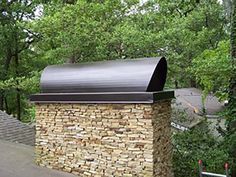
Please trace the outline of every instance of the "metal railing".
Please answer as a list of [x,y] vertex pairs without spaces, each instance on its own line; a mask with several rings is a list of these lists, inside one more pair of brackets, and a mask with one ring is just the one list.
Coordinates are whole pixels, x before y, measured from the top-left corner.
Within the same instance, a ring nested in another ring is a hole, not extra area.
[[225,174],[218,174],[209,172],[205,172],[203,169],[203,165],[202,160],[199,160],[198,165],[199,163],[199,173],[200,177],[230,177],[229,172],[229,167],[228,163],[225,163]]

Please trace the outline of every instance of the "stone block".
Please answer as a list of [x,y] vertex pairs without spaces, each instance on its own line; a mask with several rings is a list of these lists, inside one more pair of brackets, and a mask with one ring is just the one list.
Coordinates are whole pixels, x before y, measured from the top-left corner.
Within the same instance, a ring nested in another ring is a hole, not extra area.
[[72,173],[81,177],[86,177],[90,176],[95,177],[126,177],[173,177],[171,162],[172,155],[171,151],[170,130],[170,99],[153,104],[65,104],[36,104],[36,135],[35,162],[39,165]]

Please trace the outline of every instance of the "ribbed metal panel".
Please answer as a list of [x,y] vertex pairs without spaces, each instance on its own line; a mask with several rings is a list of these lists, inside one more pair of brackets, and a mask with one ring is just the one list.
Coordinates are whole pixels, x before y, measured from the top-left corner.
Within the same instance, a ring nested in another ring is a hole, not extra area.
[[46,67],[43,72],[41,78],[41,89],[43,93],[75,93],[118,92],[148,92],[159,91],[163,90],[166,78],[167,69],[167,65],[166,61],[164,57],[160,58],[149,58],[133,59],[117,60],[98,62],[75,64],[54,65]]

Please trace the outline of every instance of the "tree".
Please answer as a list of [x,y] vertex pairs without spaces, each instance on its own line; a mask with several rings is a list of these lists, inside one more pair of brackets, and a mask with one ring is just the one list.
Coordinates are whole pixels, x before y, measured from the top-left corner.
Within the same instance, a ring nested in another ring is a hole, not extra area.
[[232,101],[235,101],[236,99],[236,1],[234,0],[232,1],[232,5],[231,22],[231,33],[230,37],[231,45],[231,55],[233,74],[231,79],[230,90],[230,94]]
[[174,169],[174,173],[176,177],[183,177],[188,176],[195,177],[199,176],[198,171],[198,160],[202,160],[204,163],[207,170],[208,171],[216,173],[224,174],[224,164],[227,162],[232,163],[230,155],[221,143],[221,142],[214,137],[209,131],[207,122],[203,122],[202,124],[189,131],[181,132],[178,133],[173,136],[174,153],[173,160]]
[[[148,49],[147,44],[152,42],[150,36],[155,37],[146,29],[142,29],[139,25],[131,20],[136,16],[146,16],[146,14],[140,15],[141,8],[134,12],[134,7],[138,6],[139,2],[137,1],[91,1],[81,0],[83,1],[78,1],[74,4],[49,4],[45,6],[45,14],[43,18],[35,22],[34,29],[43,36],[42,40],[36,46],[38,51],[42,52],[43,57],[52,58],[57,58],[60,63],[65,61],[70,62],[92,61],[97,60],[107,60],[121,58],[130,58],[148,56]],[[61,11],[59,13],[56,9],[60,7]]]
[[222,41],[218,43],[218,47],[215,49],[210,49],[212,50],[207,49],[203,51],[200,55],[193,59],[193,66],[191,69],[192,73],[195,75],[197,80],[199,84],[203,90],[205,96],[212,92],[216,94],[220,100],[225,100],[229,97],[227,91],[229,87],[229,81],[231,77],[232,70],[229,53],[230,49],[229,46],[229,42],[228,40],[226,41]]
[[[226,20],[225,27],[225,31],[230,34],[228,38],[230,42],[220,42],[217,49],[211,50],[205,50],[194,62],[195,69],[193,67],[195,74],[202,85],[206,93],[211,91],[220,95],[225,99],[229,98],[229,103],[226,109],[223,114],[226,119],[227,129],[224,133],[225,149],[227,149],[233,160],[233,165],[236,161],[236,141],[235,137],[236,131],[236,113],[235,109],[236,105],[236,67],[235,63],[236,59],[236,9],[236,0],[224,0],[223,2],[225,9],[224,16]],[[232,167],[233,172],[232,173],[235,177],[236,173],[236,166],[234,165]]]
[[160,6],[160,12],[164,14],[166,21],[164,29],[160,31],[159,36],[162,43],[162,47],[164,55],[166,55],[169,60],[170,76],[173,82],[176,87],[198,87],[194,76],[189,72],[189,68],[191,68],[193,59],[202,53],[206,49],[215,49],[220,41],[228,36],[224,30],[224,24],[223,9],[219,2],[215,0],[207,1],[183,1],[179,0],[175,1],[165,1],[159,0]]
[[[18,0],[20,1],[9,0],[7,1],[5,0],[0,2],[0,53],[1,53],[0,58],[1,67],[2,65],[0,76],[1,74],[1,81],[6,81],[12,78],[15,78],[11,81],[15,83],[16,87],[12,90],[10,92],[15,95],[16,110],[17,117],[20,121],[22,112],[21,102],[21,98],[22,92],[18,87],[19,83],[18,78],[24,75],[28,75],[21,70],[21,64],[23,59],[22,57],[28,52],[31,45],[35,40],[36,36],[32,31],[27,28],[27,24],[34,18],[34,10],[37,5],[36,1],[33,2],[29,0]],[[0,109],[6,109],[9,113],[11,112],[9,106],[8,101],[9,101],[6,90],[0,89]]]

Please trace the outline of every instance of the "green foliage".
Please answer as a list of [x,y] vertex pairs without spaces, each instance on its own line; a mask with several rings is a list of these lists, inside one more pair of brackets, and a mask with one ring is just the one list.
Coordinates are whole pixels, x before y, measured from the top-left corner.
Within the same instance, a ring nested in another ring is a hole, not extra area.
[[195,177],[199,176],[198,171],[198,160],[202,160],[206,167],[207,171],[224,174],[224,164],[230,161],[230,157],[228,151],[220,144],[219,140],[215,139],[211,133],[208,130],[207,124],[203,123],[201,126],[196,128],[189,131],[182,132],[178,133],[173,136],[174,152],[173,161],[174,169],[174,173],[176,177],[183,177],[188,176]]
[[53,8],[51,4],[46,6],[45,16],[37,21],[33,23],[33,29],[42,35],[42,40],[37,43],[36,47],[38,52],[42,54],[42,57],[48,58],[56,58],[59,63],[64,61],[73,62],[116,59],[119,58],[132,58],[157,55],[157,50],[159,46],[155,42],[156,37],[152,32],[146,29],[147,25],[145,24],[145,28],[142,28],[140,18],[148,18],[149,14],[140,14],[141,9],[138,9],[136,13],[131,12],[133,8],[139,5],[138,1],[105,1],[104,3],[96,2],[88,2],[84,0],[78,1],[73,5],[59,5],[61,10],[58,11]]
[[39,88],[39,72],[47,65],[47,61],[40,60],[36,60],[38,56],[33,47],[33,43],[38,40],[39,40],[39,36],[29,27],[32,22],[35,18],[35,9],[39,6],[40,1],[35,0],[35,1],[28,0],[20,1],[16,1],[11,0],[7,1],[1,1],[0,4],[0,73],[0,109],[3,109],[7,111],[7,113],[17,115],[17,118],[20,119],[25,116],[24,114],[29,104],[27,100],[29,94],[37,92]]
[[[228,97],[229,80],[232,79],[235,68],[230,62],[229,51],[229,22],[222,4],[217,0],[150,0],[143,4],[136,0],[108,0],[104,1],[88,0],[53,0],[47,1],[43,0],[31,0],[17,1],[0,1],[0,108],[11,114],[16,114],[24,122],[33,121],[35,114],[34,106],[30,104],[28,99],[30,94],[39,92],[39,82],[40,74],[44,67],[48,65],[69,62],[86,62],[90,61],[159,56],[163,55],[167,58],[169,67],[167,83],[167,88],[197,86],[204,90],[205,95],[211,91],[223,100]],[[197,160],[202,158],[208,165],[208,169],[215,172],[222,172],[222,164],[228,159],[230,154],[235,158],[235,131],[234,127],[235,117],[235,100],[228,107],[224,114],[226,118],[228,127],[224,140],[224,150],[217,140],[207,131],[207,127],[193,130],[174,135],[174,141],[175,149],[174,154],[175,176],[196,176],[197,166]],[[41,17],[35,18],[35,9],[41,9],[43,13]],[[231,43],[236,40],[231,37]]]
[[36,72],[32,72],[28,77],[25,76],[21,77],[11,78],[7,80],[1,81],[0,82],[0,89],[3,90],[8,91],[16,89],[20,89],[20,90],[25,92],[28,93],[34,93],[39,91],[39,85],[40,73]]
[[213,49],[217,46],[218,42],[226,37],[226,34],[223,28],[224,24],[224,18],[218,14],[223,14],[223,10],[221,5],[216,1],[183,1],[179,0],[175,1],[163,1],[159,0],[160,4],[160,8],[161,12],[165,14],[165,18],[168,21],[164,24],[165,28],[159,32],[160,41],[165,48],[163,52],[169,60],[170,79],[177,82],[179,87],[183,87],[196,86],[195,77],[187,68],[192,67],[192,63],[193,59],[198,57],[206,49]]
[[[9,108],[8,113],[16,113],[18,108],[22,109],[22,114],[27,107],[25,101],[29,94],[36,92],[38,87],[39,75],[34,73],[40,73],[43,68],[48,65],[69,62],[73,63],[75,62],[104,60],[159,56],[164,55],[168,59],[169,69],[167,84],[167,88],[180,87],[199,86],[207,92],[214,91],[223,95],[222,92],[227,86],[228,72],[227,68],[228,64],[226,55],[228,35],[226,29],[227,25],[224,14],[224,8],[217,0],[203,1],[199,1],[191,0],[187,1],[177,0],[173,1],[167,0],[152,0],[141,5],[138,0],[116,1],[111,0],[101,1],[76,0],[70,1],[60,1],[56,0],[46,1],[37,0],[39,1],[24,1],[25,3],[10,1],[4,1],[0,3],[4,13],[0,14],[0,75],[1,79],[0,84],[0,108],[8,109],[7,103],[17,99],[17,95],[20,95],[22,106],[11,103],[15,108]],[[35,8],[42,9],[42,16],[39,18],[35,18]],[[209,70],[203,67],[208,65],[212,68]],[[219,74],[221,72],[220,77],[213,77]],[[209,56],[211,62],[207,62]],[[30,82],[34,83],[30,88]],[[217,66],[217,69],[211,69]],[[4,104],[1,103],[6,100]]]
[[[169,63],[169,74],[168,85],[182,87],[195,86],[195,76],[189,72],[187,68],[192,66],[192,60],[200,55],[206,49],[214,49],[217,45],[219,41],[227,37],[224,25],[223,6],[219,4],[217,0],[205,1],[151,1],[142,5],[137,1],[112,1],[110,0],[101,2],[82,0],[72,3],[66,4],[53,1],[44,5],[44,16],[40,19],[34,21],[32,25],[32,29],[41,35],[41,40],[34,46],[41,58],[48,60],[53,60],[53,63],[74,62],[101,60],[108,60],[120,58],[128,58],[147,57],[165,55]],[[159,11],[156,10],[159,6]]]
[[224,116],[226,120],[226,124],[227,128],[224,135],[224,148],[227,150],[231,157],[233,161],[231,168],[234,173],[236,174],[236,98],[233,99],[235,100],[231,100],[231,101],[227,107],[224,111],[222,115],[223,116]]
[[[36,111],[34,105],[29,106],[29,104],[24,111],[24,115],[25,115],[22,119],[21,121],[27,123],[32,122],[30,123],[35,122],[35,115]],[[27,102],[27,100],[24,101]]]
[[228,91],[230,81],[232,68],[231,65],[229,54],[229,42],[227,41],[221,41],[216,49],[212,49],[212,50],[207,49],[203,52],[196,58],[193,61],[193,65],[191,69],[192,73],[196,76],[197,80],[202,87],[206,96],[209,92],[217,93],[217,96],[222,99],[226,99],[227,97],[227,89]]

